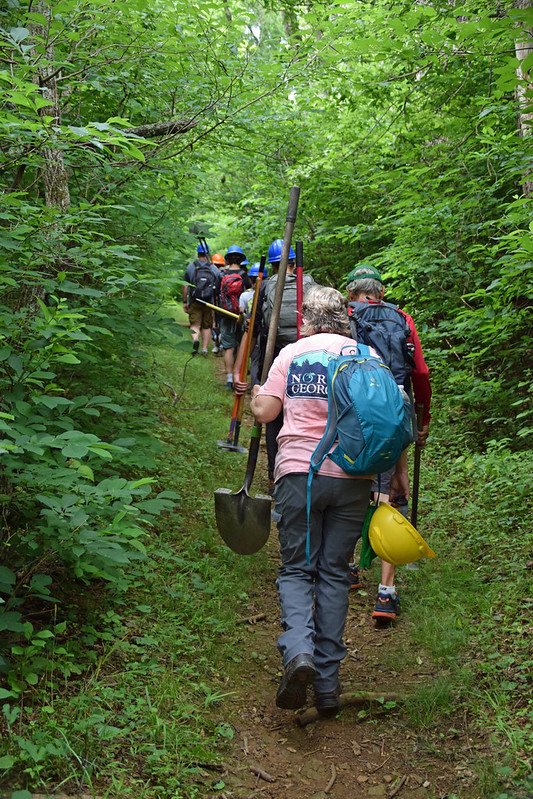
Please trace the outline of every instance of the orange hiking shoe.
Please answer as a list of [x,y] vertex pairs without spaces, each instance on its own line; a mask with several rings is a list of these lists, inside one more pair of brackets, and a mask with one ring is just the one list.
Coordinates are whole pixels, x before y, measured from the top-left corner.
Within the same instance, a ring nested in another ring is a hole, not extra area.
[[397,592],[395,596],[378,592],[375,608],[371,618],[383,621],[394,621],[401,612],[400,598]]
[[350,589],[362,589],[362,584],[359,573],[359,569],[353,562],[350,566]]

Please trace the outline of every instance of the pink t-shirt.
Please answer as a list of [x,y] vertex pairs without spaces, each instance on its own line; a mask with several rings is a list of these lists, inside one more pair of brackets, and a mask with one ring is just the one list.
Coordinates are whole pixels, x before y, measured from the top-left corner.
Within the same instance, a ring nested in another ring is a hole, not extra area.
[[[285,346],[273,363],[266,382],[258,391],[259,395],[275,396],[283,402],[284,423],[277,438],[278,446],[274,477],[276,481],[288,473],[308,473],[311,456],[324,433],[328,413],[327,390],[327,367],[332,355],[338,355],[345,346],[345,355],[357,347],[353,339],[341,335],[326,333],[319,333]],[[320,468],[319,474],[341,478],[356,479],[347,474],[327,457]]]

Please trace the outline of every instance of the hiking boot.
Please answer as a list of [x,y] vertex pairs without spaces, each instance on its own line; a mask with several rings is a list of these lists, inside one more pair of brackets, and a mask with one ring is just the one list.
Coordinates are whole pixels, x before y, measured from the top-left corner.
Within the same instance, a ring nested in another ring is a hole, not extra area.
[[194,340],[192,344],[192,354],[195,355],[198,353],[199,347],[199,340],[197,339],[198,340]]
[[362,589],[362,584],[359,573],[359,569],[353,562],[350,566],[350,589]]
[[299,654],[288,663],[285,670],[276,694],[276,705],[282,709],[295,710],[304,706],[307,700],[307,685],[313,682],[316,677],[316,671],[312,657],[308,654]]
[[326,716],[334,716],[338,712],[340,704],[340,697],[342,693],[342,687],[339,682],[334,690],[326,692],[320,692],[315,690],[315,705],[320,714]]
[[208,357],[208,351],[206,350],[202,350],[201,353],[202,357],[207,359]]
[[378,593],[375,608],[371,618],[383,621],[394,621],[401,612],[400,600],[398,592],[394,597],[389,594]]
[[233,383],[231,380],[227,380],[226,385],[226,389],[232,391],[233,391]]

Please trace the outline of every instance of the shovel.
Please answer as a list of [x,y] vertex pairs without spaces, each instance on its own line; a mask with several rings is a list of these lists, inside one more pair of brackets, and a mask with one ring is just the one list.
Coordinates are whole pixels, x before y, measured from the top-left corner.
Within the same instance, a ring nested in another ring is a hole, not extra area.
[[[251,347],[252,337],[259,295],[266,260],[266,256],[261,256],[260,269],[256,282],[251,312],[248,322],[248,329],[243,338],[242,346],[244,346],[244,353],[239,376],[240,382],[245,382],[247,378]],[[218,446],[231,451],[245,453],[249,450],[238,446],[238,442],[244,403],[244,394],[235,397],[235,399],[227,441],[217,441]]]
[[[262,425],[255,421],[251,434],[246,472],[243,485],[238,492],[232,493],[230,489],[219,488],[215,492],[215,514],[218,531],[225,543],[236,553],[245,555],[254,553],[260,550],[268,540],[271,524],[271,497],[259,494],[252,498],[248,493],[256,467],[262,429]],[[296,216],[300,189],[294,185],[290,192],[285,231],[272,312],[261,379],[261,385],[265,382],[272,362],[283,294],[289,251]]]

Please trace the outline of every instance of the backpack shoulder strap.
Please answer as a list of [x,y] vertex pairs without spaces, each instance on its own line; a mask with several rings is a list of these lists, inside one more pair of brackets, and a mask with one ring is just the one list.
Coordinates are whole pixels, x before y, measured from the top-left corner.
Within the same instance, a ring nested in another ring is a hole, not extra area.
[[[328,364],[328,375],[327,379],[328,387],[328,415],[324,434],[311,456],[307,482],[306,499],[307,523],[306,554],[307,563],[310,564],[310,526],[311,492],[312,482],[314,474],[318,472],[321,466],[332,446],[336,436],[337,418],[337,407],[331,396],[330,386],[333,375],[330,379],[330,367]],[[336,367],[332,371],[334,375],[338,368],[338,357]]]

